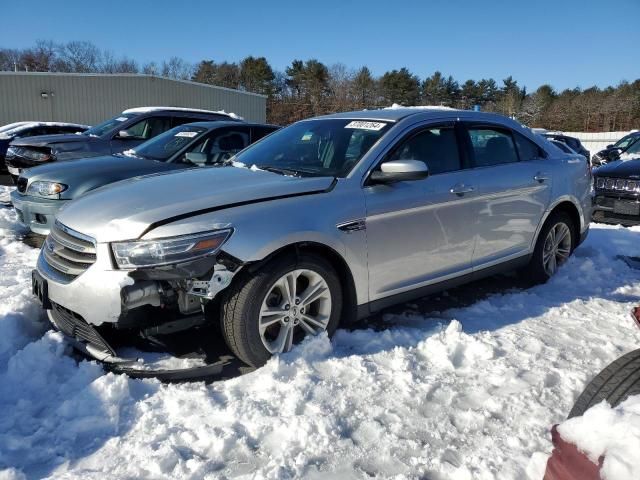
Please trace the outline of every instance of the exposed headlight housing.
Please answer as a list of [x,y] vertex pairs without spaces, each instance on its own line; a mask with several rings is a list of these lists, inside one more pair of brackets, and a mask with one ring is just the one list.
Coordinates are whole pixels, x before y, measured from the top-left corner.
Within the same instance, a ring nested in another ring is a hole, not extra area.
[[43,181],[35,181],[28,185],[27,194],[49,197],[57,195],[66,190],[68,187],[67,185],[55,182]]
[[16,152],[20,155],[24,157],[34,161],[43,162],[47,161],[51,159],[51,154],[38,151],[26,148],[23,148],[22,151]]
[[118,268],[130,269],[161,266],[186,262],[216,253],[232,233],[232,229],[220,230],[154,240],[147,240],[120,242],[115,242],[110,245]]

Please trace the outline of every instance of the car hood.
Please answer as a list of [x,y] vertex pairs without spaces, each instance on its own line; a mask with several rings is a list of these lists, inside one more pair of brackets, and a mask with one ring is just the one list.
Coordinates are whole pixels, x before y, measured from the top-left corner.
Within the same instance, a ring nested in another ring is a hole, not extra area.
[[77,160],[50,163],[35,167],[25,171],[22,176],[30,181],[52,181],[68,185],[69,189],[62,194],[63,199],[75,198],[77,195],[104,185],[133,177],[182,168],[182,165],[126,156],[110,155]]
[[279,197],[300,195],[327,190],[333,185],[334,177],[318,177],[306,178],[290,177],[264,171],[232,167],[220,167],[200,168],[196,167],[188,170],[158,174],[122,181],[91,192],[65,206],[57,216],[58,220],[68,227],[94,238],[99,242],[105,242],[134,239],[138,238],[155,225],[173,218],[199,214],[218,209],[269,200]]
[[617,160],[606,164],[598,168],[594,173],[599,176],[620,177],[640,176],[640,155],[639,158],[628,160]]
[[13,146],[18,146],[25,147],[29,146],[40,147],[48,146],[51,144],[86,142],[91,141],[92,137],[87,135],[65,134],[56,134],[54,135],[46,135],[27,137],[13,140],[11,144]]

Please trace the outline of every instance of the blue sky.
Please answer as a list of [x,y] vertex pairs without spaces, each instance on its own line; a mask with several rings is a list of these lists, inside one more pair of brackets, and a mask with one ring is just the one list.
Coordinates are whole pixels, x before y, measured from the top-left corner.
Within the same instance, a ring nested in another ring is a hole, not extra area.
[[126,55],[142,63],[177,56],[194,63],[202,59],[237,61],[248,55],[265,56],[275,68],[282,70],[294,59],[316,58],[327,64],[341,62],[354,68],[366,65],[378,76],[388,70],[405,66],[422,78],[437,70],[453,75],[459,81],[492,77],[498,80],[511,75],[530,90],[548,82],[557,89],[614,85],[620,81],[640,78],[640,65],[637,54],[640,43],[640,0],[494,0],[354,1],[346,0],[250,1],[141,0],[135,1],[53,1],[31,0],[6,2],[2,7],[4,21],[0,30],[0,47],[18,48],[30,46],[38,39],[51,39],[55,41],[88,40],[119,55]]

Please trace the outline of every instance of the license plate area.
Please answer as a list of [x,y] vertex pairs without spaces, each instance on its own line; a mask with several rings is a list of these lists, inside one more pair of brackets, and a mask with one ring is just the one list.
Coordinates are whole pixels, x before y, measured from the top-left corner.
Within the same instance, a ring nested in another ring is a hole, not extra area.
[[19,176],[21,173],[21,169],[15,167],[7,166],[7,169],[11,175]]
[[32,292],[38,299],[44,309],[51,309],[51,306],[48,295],[48,285],[47,280],[42,277],[36,270],[32,270]]
[[616,200],[614,203],[614,213],[619,214],[636,216],[640,215],[640,203],[630,201]]

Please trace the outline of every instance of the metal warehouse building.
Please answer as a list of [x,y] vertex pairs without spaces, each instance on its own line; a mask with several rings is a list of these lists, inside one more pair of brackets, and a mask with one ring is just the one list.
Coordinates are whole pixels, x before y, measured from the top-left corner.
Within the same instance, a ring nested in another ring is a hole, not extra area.
[[150,75],[130,74],[89,74],[25,72],[0,72],[0,125],[21,121],[48,121],[71,122],[94,125],[129,108],[143,106],[164,106],[185,107],[232,112],[244,117],[247,121],[266,122],[266,97],[262,95],[187,81],[169,79]]

